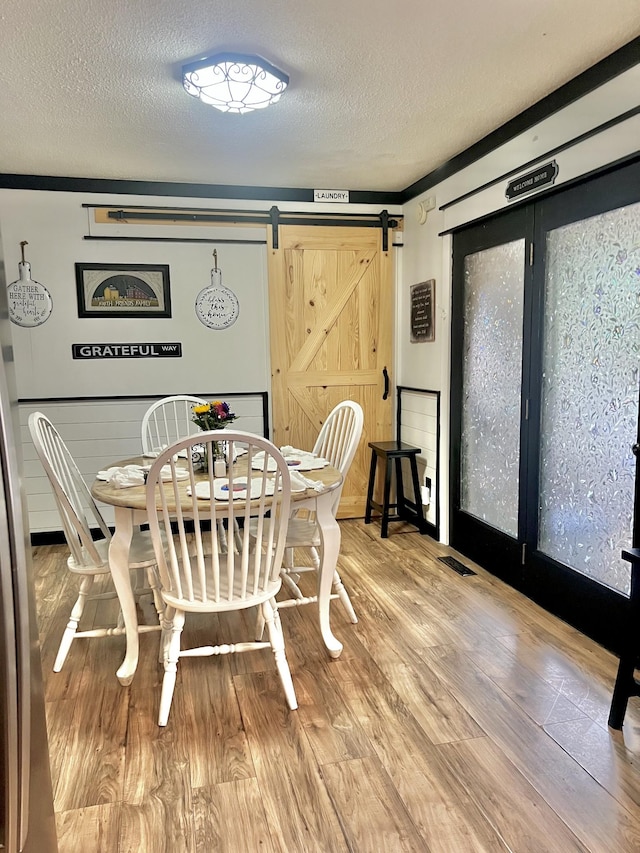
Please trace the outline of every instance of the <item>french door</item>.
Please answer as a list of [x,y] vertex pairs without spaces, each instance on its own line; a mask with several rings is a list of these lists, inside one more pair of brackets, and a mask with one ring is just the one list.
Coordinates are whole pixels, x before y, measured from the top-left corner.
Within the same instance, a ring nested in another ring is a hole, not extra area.
[[451,545],[612,649],[620,646],[619,630],[629,588],[629,565],[620,559],[621,548],[640,543],[640,473],[637,455],[640,393],[640,164],[635,164],[496,217],[454,235],[452,362]]

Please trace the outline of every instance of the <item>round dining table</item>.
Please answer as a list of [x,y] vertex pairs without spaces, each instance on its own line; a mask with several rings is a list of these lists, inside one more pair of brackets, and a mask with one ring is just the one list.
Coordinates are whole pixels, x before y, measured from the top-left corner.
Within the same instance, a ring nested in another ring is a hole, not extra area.
[[[138,622],[129,564],[129,554],[134,528],[147,522],[145,485],[118,487],[103,479],[96,478],[91,487],[91,493],[95,500],[114,507],[114,531],[109,547],[109,567],[121,608],[126,640],[125,658],[115,674],[122,685],[129,685],[134,677],[139,657],[139,641]],[[306,509],[315,512],[321,540],[321,560],[317,586],[318,617],[321,636],[330,656],[336,658],[340,656],[343,646],[333,634],[330,625],[330,595],[340,547],[340,529],[333,512],[334,493],[341,485],[343,478],[339,470],[330,466],[304,473],[311,480],[322,483],[322,491],[311,488],[291,494],[292,509]],[[127,465],[149,466],[150,460],[142,456],[112,463],[112,467],[122,468]],[[186,484],[182,486],[185,496],[185,511],[191,504],[191,498],[187,499]],[[204,480],[209,476],[203,473],[195,476]],[[242,456],[235,464],[242,469]]]

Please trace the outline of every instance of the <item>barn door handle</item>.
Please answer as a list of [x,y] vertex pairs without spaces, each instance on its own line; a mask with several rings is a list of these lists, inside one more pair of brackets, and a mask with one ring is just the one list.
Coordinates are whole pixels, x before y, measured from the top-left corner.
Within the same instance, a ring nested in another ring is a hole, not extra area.
[[382,370],[384,381],[384,391],[382,399],[385,400],[389,397],[389,377],[388,372],[386,366]]

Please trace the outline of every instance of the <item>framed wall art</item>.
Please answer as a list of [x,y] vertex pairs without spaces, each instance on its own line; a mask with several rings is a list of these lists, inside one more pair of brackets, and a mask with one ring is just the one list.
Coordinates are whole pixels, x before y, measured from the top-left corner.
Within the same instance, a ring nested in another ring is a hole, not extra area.
[[410,289],[410,342],[433,342],[435,338],[435,278],[413,285]]
[[75,263],[78,310],[78,317],[134,317],[138,318],[171,317],[171,308],[169,270],[169,265]]

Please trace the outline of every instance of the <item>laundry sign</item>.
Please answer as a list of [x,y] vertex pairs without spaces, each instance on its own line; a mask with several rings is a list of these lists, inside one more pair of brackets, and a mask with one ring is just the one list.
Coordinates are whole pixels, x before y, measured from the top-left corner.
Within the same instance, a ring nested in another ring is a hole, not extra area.
[[182,357],[182,344],[178,342],[171,343],[88,343],[72,344],[72,359],[110,359],[133,358],[151,358]]
[[328,202],[349,203],[349,190],[328,190],[314,189],[314,202]]

